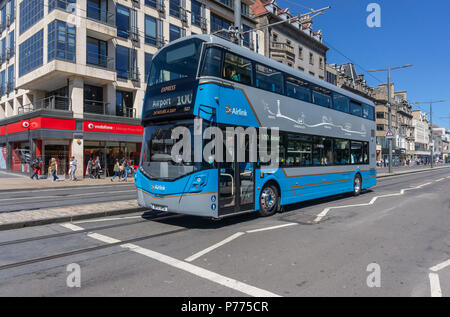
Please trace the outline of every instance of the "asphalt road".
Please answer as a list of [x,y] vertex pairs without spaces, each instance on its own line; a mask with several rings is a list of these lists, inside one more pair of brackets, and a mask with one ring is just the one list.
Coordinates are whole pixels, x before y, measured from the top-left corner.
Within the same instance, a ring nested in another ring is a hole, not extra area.
[[9,212],[25,210],[33,210],[47,208],[106,202],[136,199],[136,188],[134,184],[122,185],[108,185],[90,186],[70,188],[70,187],[54,189],[46,189],[22,190],[7,192],[0,192],[0,213],[5,212]]
[[[267,218],[245,215],[217,221],[187,216],[164,214],[136,214],[92,220],[69,224],[58,224],[0,232],[0,296],[229,296],[450,296],[450,255],[450,169],[379,179],[376,187],[358,197],[344,195],[291,206],[286,212]],[[74,282],[71,263],[80,266],[80,287],[68,287],[67,280]]]

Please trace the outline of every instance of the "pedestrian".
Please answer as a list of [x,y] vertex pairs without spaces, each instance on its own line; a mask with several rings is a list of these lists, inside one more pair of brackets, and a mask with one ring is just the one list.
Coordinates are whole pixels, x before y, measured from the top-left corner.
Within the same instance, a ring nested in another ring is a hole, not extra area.
[[75,173],[77,169],[77,161],[75,157],[73,156],[72,155],[70,162],[70,174],[71,178],[69,178],[73,181],[76,181],[77,179]]
[[33,173],[31,177],[31,179],[34,179],[35,176],[37,181],[38,179],[39,181],[39,161],[36,159],[34,159],[31,164],[31,168],[33,169]]
[[51,174],[53,177],[53,182],[57,181],[59,179],[57,175],[56,176],[57,172],[57,162],[55,158],[51,158],[50,165]]
[[128,161],[126,158],[124,161],[124,180],[122,181],[127,182],[127,178],[130,170],[129,166]]
[[99,156],[97,156],[95,161],[93,165],[93,167],[95,167],[96,172],[94,178],[100,179],[101,167],[102,169],[100,161]]
[[124,166],[125,168],[124,161],[125,161],[124,158],[120,161],[120,167],[119,165],[120,173],[119,181],[121,181],[124,176],[125,171]]
[[86,175],[90,177],[88,178],[92,178],[92,167],[93,165],[92,158],[89,158],[87,165]]
[[113,182],[116,177],[118,177],[118,181],[120,181],[120,166],[119,161],[117,158],[115,161],[113,172],[114,170],[114,174],[112,178],[111,177],[111,182]]

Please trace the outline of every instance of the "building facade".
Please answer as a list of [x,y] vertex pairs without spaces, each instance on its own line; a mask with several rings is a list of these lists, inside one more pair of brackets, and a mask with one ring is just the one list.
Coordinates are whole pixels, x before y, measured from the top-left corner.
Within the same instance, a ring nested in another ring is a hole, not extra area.
[[[326,54],[329,48],[322,43],[322,31],[313,31],[312,24],[312,20],[306,21],[306,17],[305,20],[300,22],[296,20],[264,28],[256,32],[257,40],[257,52],[294,68],[300,70],[323,80],[326,80]],[[275,0],[256,0],[251,7],[254,16],[258,26],[262,26],[277,22],[290,20],[293,17],[288,9],[284,9],[280,8]]]
[[[229,28],[234,22],[233,0],[2,0],[0,4],[0,90],[0,168],[20,172],[28,172],[30,158],[42,156],[45,170],[51,157],[55,157],[59,163],[58,174],[67,174],[69,157],[76,156],[79,165],[78,176],[86,172],[86,164],[90,157],[99,156],[103,167],[111,173],[115,159],[125,157],[137,162],[140,154],[142,131],[140,120],[147,79],[153,54],[166,43],[187,35],[213,32]],[[249,11],[254,0],[242,0],[241,19],[244,29],[253,28],[256,24]],[[244,36],[243,45],[251,48],[255,47],[253,36]]]
[[414,136],[414,140],[415,144],[414,151],[414,159],[417,160],[426,162],[430,161],[431,157],[430,148],[430,128],[428,119],[428,115],[420,110],[415,110],[411,112],[413,116]]

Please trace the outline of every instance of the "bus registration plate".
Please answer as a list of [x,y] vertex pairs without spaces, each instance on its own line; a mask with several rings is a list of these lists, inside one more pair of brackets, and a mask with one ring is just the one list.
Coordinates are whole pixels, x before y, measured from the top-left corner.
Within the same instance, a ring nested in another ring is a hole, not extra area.
[[164,212],[168,211],[168,207],[166,206],[164,206],[152,204],[151,207],[154,210],[160,211],[164,211]]

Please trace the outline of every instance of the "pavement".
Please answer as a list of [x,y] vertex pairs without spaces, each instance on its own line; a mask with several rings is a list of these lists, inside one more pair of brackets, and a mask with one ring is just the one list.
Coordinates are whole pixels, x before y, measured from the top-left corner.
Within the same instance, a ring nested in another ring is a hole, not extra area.
[[[67,187],[73,188],[74,187],[99,186],[106,185],[111,185],[111,178],[92,179],[88,178],[79,179],[76,181],[72,181],[68,179],[64,179],[64,176],[58,176],[61,178],[54,183],[51,178],[49,179],[45,179],[33,180],[28,176],[21,174],[0,171],[0,192],[18,190],[39,189],[43,189]],[[126,185],[127,184],[134,184],[134,177],[130,176],[126,182],[118,182],[116,179],[114,184]]]
[[10,230],[0,232],[0,296],[188,296],[193,303],[197,296],[229,297],[242,296],[434,296],[450,296],[450,194],[450,168],[378,179],[377,186],[357,197],[340,195],[290,206],[285,212],[265,218],[247,214],[216,221],[184,215],[138,213]]

